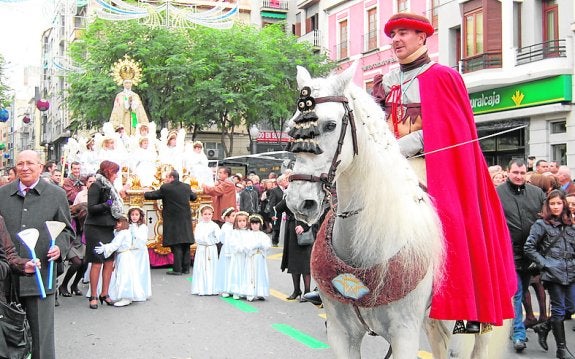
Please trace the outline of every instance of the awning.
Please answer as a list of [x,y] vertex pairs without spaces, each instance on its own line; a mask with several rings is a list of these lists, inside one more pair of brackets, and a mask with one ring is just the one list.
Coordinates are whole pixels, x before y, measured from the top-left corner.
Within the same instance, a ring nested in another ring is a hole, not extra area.
[[285,19],[287,18],[287,14],[283,13],[279,13],[267,11],[261,11],[261,13],[260,13],[262,17],[278,19]]

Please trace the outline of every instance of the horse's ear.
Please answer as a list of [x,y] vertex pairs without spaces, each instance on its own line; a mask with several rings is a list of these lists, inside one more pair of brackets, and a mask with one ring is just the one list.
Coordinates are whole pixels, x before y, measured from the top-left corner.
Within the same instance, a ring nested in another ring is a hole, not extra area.
[[354,61],[351,66],[350,66],[340,74],[340,80],[344,82],[346,84],[350,84],[348,83],[353,82],[353,78],[356,72],[357,68],[357,61]]
[[297,73],[296,80],[297,78],[298,87],[300,88],[304,86],[304,84],[309,83],[312,79],[310,74],[307,69],[303,67],[298,65],[297,68]]

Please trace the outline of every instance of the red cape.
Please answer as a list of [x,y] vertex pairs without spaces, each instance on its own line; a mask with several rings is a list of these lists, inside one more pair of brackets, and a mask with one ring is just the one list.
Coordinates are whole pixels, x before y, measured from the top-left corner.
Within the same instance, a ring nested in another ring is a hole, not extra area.
[[[433,298],[430,317],[437,319],[456,320],[462,319],[502,325],[502,319],[513,318],[512,297],[517,288],[510,236],[500,201],[487,170],[487,166],[478,142],[472,143],[426,155],[427,184],[429,193],[434,201],[443,225],[446,244],[446,259],[443,285]],[[476,128],[466,88],[460,74],[450,68],[435,64],[418,76],[421,101],[425,153],[466,142],[477,138]]]

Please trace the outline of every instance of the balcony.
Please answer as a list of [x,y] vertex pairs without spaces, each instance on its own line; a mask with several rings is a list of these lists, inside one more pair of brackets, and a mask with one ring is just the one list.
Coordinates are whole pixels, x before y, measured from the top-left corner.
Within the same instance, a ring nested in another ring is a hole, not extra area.
[[286,0],[262,0],[260,11],[271,11],[278,12],[287,13],[288,9],[289,2]]
[[540,43],[517,49],[517,55],[516,57],[517,65],[520,65],[538,61],[545,59],[551,58],[566,57],[566,39],[560,40],[553,40]]
[[300,42],[308,42],[315,48],[321,48],[321,32],[318,30],[313,30],[299,37],[297,41]]
[[486,69],[497,68],[501,68],[502,64],[502,56],[501,52],[490,52],[466,58],[461,60],[462,67],[461,68],[462,73],[467,73],[481,70]]

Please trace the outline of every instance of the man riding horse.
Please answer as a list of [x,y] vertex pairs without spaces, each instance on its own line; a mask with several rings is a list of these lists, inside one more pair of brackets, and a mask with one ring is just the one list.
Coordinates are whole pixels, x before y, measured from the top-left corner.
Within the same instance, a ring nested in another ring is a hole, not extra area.
[[[400,66],[385,75],[375,75],[372,94],[385,111],[388,124],[398,140],[403,155],[412,159],[411,163],[433,199],[443,225],[446,250],[445,277],[442,288],[433,295],[430,318],[456,321],[454,333],[483,333],[492,325],[502,325],[503,320],[514,317],[511,298],[516,289],[516,280],[508,230],[499,199],[490,180],[485,161],[478,142],[473,115],[465,85],[459,73],[448,67],[434,63],[429,58],[425,40],[435,32],[427,17],[404,12],[392,16],[383,29],[392,41],[392,47]],[[317,291],[304,297],[315,303],[318,301]]]

